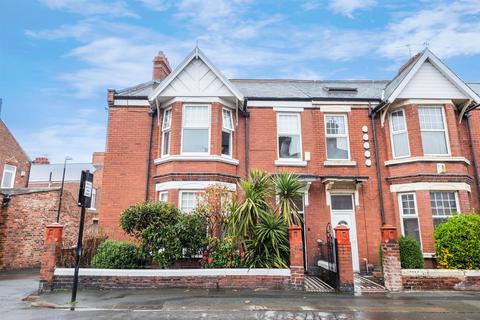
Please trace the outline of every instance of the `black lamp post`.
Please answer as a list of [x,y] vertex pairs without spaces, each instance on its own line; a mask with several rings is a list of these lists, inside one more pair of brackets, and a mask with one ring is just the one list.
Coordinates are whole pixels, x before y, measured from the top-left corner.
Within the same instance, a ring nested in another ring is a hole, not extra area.
[[56,222],[59,223],[60,214],[61,210],[62,201],[64,185],[65,176],[66,168],[66,164],[68,160],[72,160],[73,158],[66,156],[64,162],[63,172],[60,193],[59,203],[58,207],[57,216]]

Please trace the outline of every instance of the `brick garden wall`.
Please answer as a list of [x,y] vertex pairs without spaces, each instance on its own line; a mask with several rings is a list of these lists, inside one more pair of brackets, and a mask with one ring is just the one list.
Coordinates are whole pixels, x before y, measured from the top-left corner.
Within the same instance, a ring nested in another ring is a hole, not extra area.
[[[46,225],[56,221],[59,193],[59,189],[39,191],[41,190],[32,190],[18,189],[14,191],[21,194],[10,194],[11,200],[8,207],[0,208],[0,270],[5,270],[25,268],[38,267],[40,263],[40,258],[43,248],[44,236]],[[79,212],[74,196],[67,190],[65,190],[63,197],[60,221],[65,227],[64,234],[64,243],[69,244],[76,243],[76,239],[78,234]],[[91,218],[87,214],[86,225],[87,231],[91,224]],[[3,197],[0,194],[0,203]]]
[[[197,269],[175,270],[119,270],[97,269],[80,269],[79,286],[83,288],[108,289],[119,288],[169,288],[173,287],[180,288],[247,288],[254,289],[258,288],[279,289],[285,289],[290,287],[290,269]],[[73,277],[73,269],[56,269],[54,277],[53,289],[66,289],[72,287]]]
[[420,291],[425,290],[451,290],[474,291],[480,291],[480,271],[476,270],[447,270],[425,269],[403,269],[401,272],[402,275],[403,289],[406,290]]

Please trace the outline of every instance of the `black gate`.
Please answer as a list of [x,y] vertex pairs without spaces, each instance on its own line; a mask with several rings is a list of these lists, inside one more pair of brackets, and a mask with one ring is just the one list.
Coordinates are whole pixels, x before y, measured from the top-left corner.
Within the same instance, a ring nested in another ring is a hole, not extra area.
[[331,223],[326,224],[326,242],[320,246],[320,263],[322,279],[330,285],[335,288],[337,287],[338,283],[338,272],[337,253],[337,249],[336,240],[334,236],[333,229]]

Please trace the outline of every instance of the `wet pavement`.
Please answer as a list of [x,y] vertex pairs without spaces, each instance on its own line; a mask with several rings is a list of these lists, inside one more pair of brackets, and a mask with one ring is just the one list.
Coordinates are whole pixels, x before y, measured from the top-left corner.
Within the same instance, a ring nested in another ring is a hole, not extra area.
[[480,293],[436,292],[423,293],[375,294],[360,296],[281,291],[179,289],[79,290],[78,303],[74,312],[69,310],[70,291],[58,291],[40,296],[31,295],[28,303],[21,300],[38,289],[38,278],[36,273],[24,273],[0,274],[0,319],[114,319],[373,319],[396,319],[401,320],[412,319],[416,320],[425,319],[447,320],[466,319],[480,319]]

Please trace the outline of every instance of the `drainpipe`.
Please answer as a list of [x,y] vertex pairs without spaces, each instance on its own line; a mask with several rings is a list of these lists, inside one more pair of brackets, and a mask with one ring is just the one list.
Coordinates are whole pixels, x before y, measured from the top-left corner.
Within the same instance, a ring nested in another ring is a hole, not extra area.
[[248,122],[249,118],[249,113],[247,110],[247,105],[248,99],[246,98],[245,97],[243,107],[242,114],[245,118],[244,128],[245,142],[245,177],[248,177],[249,167],[249,126]]
[[477,195],[480,200],[480,181],[478,169],[478,165],[476,159],[475,153],[475,149],[472,136],[471,125],[470,120],[471,114],[472,113],[468,112],[465,114],[468,133],[469,144],[471,153],[472,164],[474,169],[474,173],[476,181],[477,187]]
[[149,189],[150,172],[151,160],[151,152],[153,136],[153,130],[155,114],[156,109],[150,109],[149,114],[151,120],[150,122],[149,135],[149,139],[147,155],[146,164],[146,180],[145,193],[145,197],[144,201],[146,202],[148,201]]
[[379,152],[377,142],[376,132],[375,119],[377,113],[372,110],[371,104],[369,101],[369,115],[371,119],[372,133],[372,139],[375,155],[375,164],[377,180],[377,185],[380,203],[380,213],[382,224],[383,225],[386,223],[385,218],[385,214],[383,194],[382,183],[382,179],[380,167],[379,156]]

